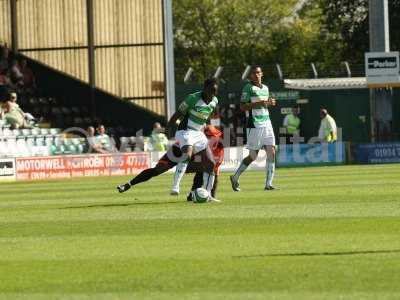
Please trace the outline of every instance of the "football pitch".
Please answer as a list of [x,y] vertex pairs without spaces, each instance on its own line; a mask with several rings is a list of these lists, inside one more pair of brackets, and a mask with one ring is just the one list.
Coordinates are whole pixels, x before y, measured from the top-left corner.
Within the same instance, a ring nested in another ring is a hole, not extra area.
[[[114,188],[127,177],[111,177],[35,182],[2,183],[0,197],[0,299],[239,299],[400,299],[400,165],[381,165],[377,166],[350,166],[278,169],[275,183],[279,191],[263,191],[264,172],[246,172],[241,179],[242,193],[231,192],[227,173],[221,176],[218,196],[224,203],[187,204],[185,194],[175,197],[168,194],[172,179],[171,174],[163,175],[120,195]],[[185,176],[182,191],[188,190],[193,175]]]

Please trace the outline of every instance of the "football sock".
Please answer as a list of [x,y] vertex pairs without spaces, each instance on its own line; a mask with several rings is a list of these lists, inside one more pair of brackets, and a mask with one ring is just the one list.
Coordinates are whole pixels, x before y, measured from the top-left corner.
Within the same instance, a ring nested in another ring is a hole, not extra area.
[[181,162],[177,164],[176,169],[174,176],[173,186],[172,189],[175,190],[179,190],[180,186],[180,183],[185,173],[188,166],[188,162],[186,160],[185,162]]
[[274,177],[275,167],[275,163],[273,160],[272,162],[267,159],[266,162],[266,186],[272,186],[273,179]]
[[216,198],[215,197],[216,193],[218,184],[218,176],[214,176],[214,180],[213,189],[212,187],[211,193],[212,197]]
[[203,188],[207,190],[211,196],[211,191],[213,187],[214,183],[215,175],[212,173],[208,173],[204,172],[203,175]]
[[245,164],[244,161],[242,161],[238,168],[233,176],[234,180],[237,181],[238,181],[241,174],[247,169],[248,165]]
[[155,168],[151,168],[143,171],[131,180],[130,179],[129,183],[131,186],[147,181],[153,177],[157,176],[161,173],[154,169]]
[[191,190],[193,191],[198,188],[201,188],[203,184],[203,173],[201,172],[196,172],[196,173],[193,179],[193,182]]

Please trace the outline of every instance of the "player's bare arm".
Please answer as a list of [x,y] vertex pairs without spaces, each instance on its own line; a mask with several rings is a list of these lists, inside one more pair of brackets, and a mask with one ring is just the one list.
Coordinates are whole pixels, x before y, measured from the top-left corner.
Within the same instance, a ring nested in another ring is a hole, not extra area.
[[275,106],[277,101],[276,100],[275,98],[269,97],[267,101],[266,101],[268,106]]
[[258,108],[271,106],[275,106],[276,104],[276,100],[273,98],[269,98],[268,100],[264,100],[256,102],[248,103],[243,103],[240,105],[240,109],[243,111],[247,111]]
[[184,117],[182,113],[180,111],[176,111],[171,117],[167,124],[166,131],[166,132],[169,137],[173,132],[176,126],[178,121],[182,119]]

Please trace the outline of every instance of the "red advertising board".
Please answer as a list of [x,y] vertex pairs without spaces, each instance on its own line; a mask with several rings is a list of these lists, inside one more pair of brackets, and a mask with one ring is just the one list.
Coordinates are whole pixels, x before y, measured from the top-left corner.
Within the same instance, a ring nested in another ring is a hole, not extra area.
[[123,175],[128,175],[135,174],[150,167],[150,155],[147,153],[114,153],[112,154],[96,154],[80,155],[62,156],[40,157],[16,158],[16,176],[17,180],[36,180],[43,179],[66,178],[89,176],[100,176]]

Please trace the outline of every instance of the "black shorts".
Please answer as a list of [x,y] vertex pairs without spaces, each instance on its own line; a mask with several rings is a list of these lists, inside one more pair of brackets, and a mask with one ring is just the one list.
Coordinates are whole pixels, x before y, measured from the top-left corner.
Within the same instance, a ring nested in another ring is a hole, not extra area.
[[[176,166],[182,157],[182,153],[180,148],[176,145],[174,145],[168,149],[167,153],[164,154],[160,159],[157,164],[157,167],[161,167],[166,169],[170,169]],[[204,171],[203,165],[204,165],[202,161],[205,154],[205,150],[199,152],[194,155],[189,163],[186,173],[189,173],[200,172]]]

